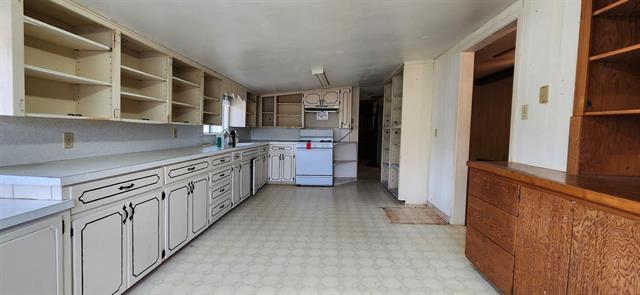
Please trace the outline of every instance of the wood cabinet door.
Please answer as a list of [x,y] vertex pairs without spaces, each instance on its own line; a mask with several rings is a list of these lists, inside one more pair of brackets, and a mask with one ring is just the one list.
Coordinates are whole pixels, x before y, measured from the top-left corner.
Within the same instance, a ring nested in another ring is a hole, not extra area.
[[269,181],[272,182],[278,182],[282,181],[282,175],[281,158],[282,154],[270,154],[269,157]]
[[264,185],[268,182],[269,176],[269,159],[268,155],[265,155],[263,159],[263,181],[262,185]]
[[514,289],[514,294],[565,294],[567,290],[569,264],[574,207],[575,203],[559,196],[523,186],[521,190],[521,198],[519,204],[519,213],[517,223],[515,258]]
[[16,229],[5,231],[0,235],[0,294],[55,294],[62,295],[64,283],[63,278],[63,250],[62,217],[58,215],[25,226],[21,226]]
[[208,181],[209,183],[208,173],[195,178],[190,182],[192,189],[190,196],[190,219],[191,237],[197,235],[207,227],[208,223],[208,200],[209,196],[208,189]]
[[340,110],[339,108],[340,116],[340,128],[351,128],[351,109],[352,101],[351,96],[351,89],[340,89]]
[[320,105],[321,101],[321,93],[319,92],[306,92],[308,93],[304,93],[303,101],[305,106],[316,106]]
[[283,154],[281,163],[282,169],[282,181],[287,182],[293,182],[295,179],[295,160],[293,155],[289,154]]
[[330,106],[338,106],[340,101],[340,91],[336,89],[337,90],[333,90],[323,91],[321,95],[322,95],[321,100],[323,105]]
[[241,199],[241,168],[240,164],[235,164],[232,169],[232,202],[233,206],[235,206],[240,203]]
[[125,224],[129,215],[127,206],[122,203],[117,205],[104,208],[94,213],[77,219],[72,222],[74,234],[72,239],[73,249],[73,276],[74,294],[120,294],[127,288],[126,275],[126,241]]
[[618,215],[581,205],[577,205],[574,220],[571,262],[569,273],[569,294],[640,294],[640,221],[627,218]]
[[246,162],[241,164],[241,197],[243,200],[247,198],[251,195],[251,181],[252,175],[251,170],[251,166],[250,162]]
[[134,199],[128,204],[130,216],[127,223],[128,243],[128,280],[129,286],[133,285],[139,280],[146,275],[162,262],[162,192],[156,191]]
[[166,257],[170,256],[186,244],[189,240],[189,205],[190,189],[187,182],[182,182],[169,187],[165,191],[165,201],[164,205],[165,217],[165,229],[164,233],[166,246]]

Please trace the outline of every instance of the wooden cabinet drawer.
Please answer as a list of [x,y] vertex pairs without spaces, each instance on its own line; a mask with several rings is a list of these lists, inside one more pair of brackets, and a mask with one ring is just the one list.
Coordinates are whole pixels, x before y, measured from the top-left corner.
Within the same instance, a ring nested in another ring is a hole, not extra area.
[[260,147],[260,152],[261,154],[265,154],[268,153],[269,149],[269,147],[267,146],[263,147]]
[[228,182],[224,182],[219,184],[217,184],[211,188],[210,193],[210,200],[209,204],[211,205],[215,202],[213,201],[218,198],[218,197],[231,191],[231,183],[229,180]]
[[215,203],[209,208],[209,222],[212,223],[218,219],[222,216],[232,208],[231,198],[231,194],[230,192],[226,194],[217,198]]
[[220,170],[215,171],[210,173],[210,183],[211,185],[215,184],[215,183],[227,178],[230,178],[232,174],[232,169],[231,167],[227,167],[227,168]]
[[232,158],[234,162],[237,161],[241,160],[241,153],[239,152],[235,153],[233,153]]
[[469,194],[474,196],[486,202],[511,214],[517,216],[518,214],[518,199],[520,191],[520,185],[516,183],[507,180],[498,176],[493,175],[474,169],[470,169],[469,176],[469,186],[468,190]]
[[515,237],[517,218],[514,216],[475,197],[470,196],[468,200],[467,215],[467,224],[477,230],[508,252],[514,255],[515,249]]
[[207,159],[199,159],[180,163],[168,166],[165,167],[165,180],[167,184],[175,182],[201,173],[209,169],[210,165]]
[[251,150],[242,151],[242,159],[244,160],[253,158],[257,156],[259,152],[259,150],[257,149],[249,149]]
[[75,200],[75,205],[71,212],[74,214],[88,209],[93,208],[114,202],[120,200],[148,191],[162,187],[163,183],[163,176],[162,169],[158,168],[119,176],[75,185],[70,187],[69,191],[71,198]]
[[465,251],[465,255],[486,278],[497,288],[504,294],[511,294],[513,285],[514,257],[506,251],[494,243],[479,232],[471,227],[467,227]]
[[269,147],[269,150],[272,152],[278,153],[293,152],[294,150],[294,146],[292,145],[273,145]]
[[232,161],[232,159],[231,154],[225,154],[227,155],[216,156],[211,158],[211,163],[212,167],[219,167],[230,164]]

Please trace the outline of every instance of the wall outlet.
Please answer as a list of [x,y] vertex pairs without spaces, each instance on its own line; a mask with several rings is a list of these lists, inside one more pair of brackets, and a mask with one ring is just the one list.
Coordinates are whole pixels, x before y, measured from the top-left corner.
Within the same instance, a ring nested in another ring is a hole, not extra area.
[[547,104],[549,101],[549,85],[545,85],[540,87],[539,96],[539,103],[542,104]]
[[434,130],[434,137],[436,137],[437,139],[438,135],[438,130],[436,127]]
[[63,134],[63,143],[64,149],[69,149],[73,148],[74,144],[74,134],[71,132],[66,132],[64,133]]
[[172,138],[177,138],[177,132],[178,134],[177,129],[178,128],[173,127],[171,133]]
[[521,106],[521,120],[528,120],[528,104],[525,104]]

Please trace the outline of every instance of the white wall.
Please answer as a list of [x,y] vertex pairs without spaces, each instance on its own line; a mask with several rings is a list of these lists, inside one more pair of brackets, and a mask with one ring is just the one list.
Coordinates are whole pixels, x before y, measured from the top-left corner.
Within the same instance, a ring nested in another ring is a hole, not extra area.
[[[474,46],[517,19],[518,29],[514,91],[510,161],[565,171],[566,166],[569,122],[572,108],[579,24],[580,4],[579,0],[521,0],[506,9],[441,56],[436,59],[432,127],[432,140],[429,185],[429,202],[450,218],[451,223],[464,223],[466,196],[466,170],[464,165],[467,160],[456,156],[468,150],[468,143],[459,136],[467,126],[459,126],[458,121],[465,125],[468,120],[460,117],[467,102],[460,102],[460,68],[460,60],[465,51],[475,50]],[[550,85],[550,104],[542,105],[537,103],[539,86]],[[529,104],[529,118],[525,121],[520,121],[519,112],[521,104]],[[438,128],[438,137],[433,133]]]
[[[0,116],[0,166],[15,165],[38,162],[59,160],[152,150],[193,146],[209,141],[213,142],[213,137],[202,135],[202,126],[166,125],[144,124],[117,122],[80,120],[13,117]],[[74,149],[63,149],[63,132],[74,132]],[[177,128],[177,138],[172,138],[172,128]]]

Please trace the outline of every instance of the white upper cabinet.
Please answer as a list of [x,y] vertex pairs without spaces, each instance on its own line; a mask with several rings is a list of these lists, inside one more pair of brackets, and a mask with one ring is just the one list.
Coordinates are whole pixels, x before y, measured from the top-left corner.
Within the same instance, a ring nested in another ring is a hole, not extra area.
[[352,88],[345,88],[340,90],[340,107],[339,111],[340,119],[340,128],[352,128]]
[[338,106],[340,102],[340,91],[339,89],[336,89],[332,90],[322,91],[322,104],[326,106]]
[[321,92],[317,92],[315,91],[313,92],[308,92],[304,93],[304,97],[303,98],[305,107],[306,106],[319,106],[321,103]]

